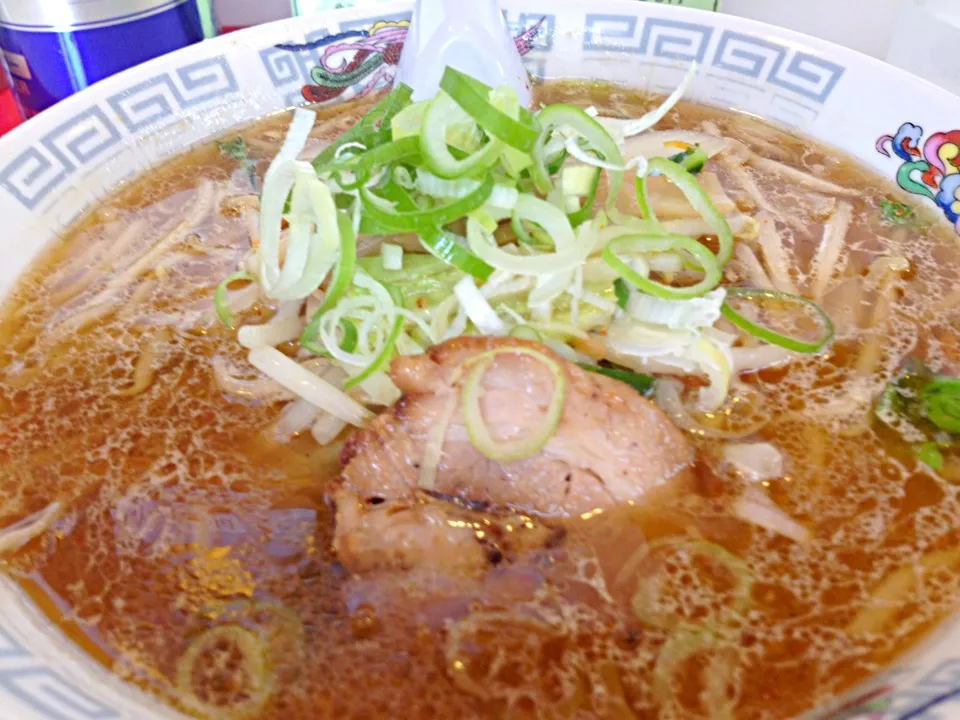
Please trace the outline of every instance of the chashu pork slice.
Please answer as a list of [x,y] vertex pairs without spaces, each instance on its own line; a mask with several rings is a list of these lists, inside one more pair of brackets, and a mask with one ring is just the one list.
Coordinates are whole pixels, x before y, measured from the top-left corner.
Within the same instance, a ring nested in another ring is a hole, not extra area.
[[[392,363],[391,374],[404,397],[351,438],[343,452],[342,489],[371,504],[400,500],[409,502],[422,495],[418,486],[429,447],[440,449],[432,493],[470,504],[514,509],[543,516],[565,517],[651,499],[651,495],[674,489],[693,463],[693,452],[680,430],[653,404],[624,383],[581,369],[539,344],[510,338],[461,337],[434,347],[422,355],[400,357]],[[554,370],[522,349],[544,354],[560,366],[565,383],[563,408],[556,431],[541,449],[525,459],[505,461],[490,460],[470,441],[461,405],[462,387],[470,364],[486,353],[490,363],[482,378],[481,415],[491,437],[498,442],[524,439],[541,427],[555,388]]]

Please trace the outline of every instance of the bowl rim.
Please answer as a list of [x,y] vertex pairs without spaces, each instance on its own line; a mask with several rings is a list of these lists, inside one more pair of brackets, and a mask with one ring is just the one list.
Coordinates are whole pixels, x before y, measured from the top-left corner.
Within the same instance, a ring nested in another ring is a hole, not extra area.
[[[254,55],[259,47],[247,39],[282,35],[287,29],[295,32],[302,27],[319,28],[361,18],[374,19],[379,16],[408,12],[412,6],[410,0],[398,1],[360,8],[348,8],[325,11],[308,16],[284,19],[244,29],[186,47],[131,68],[96,83],[46,110],[36,118],[28,120],[0,139],[0,166],[15,157],[24,147],[37,141],[43,131],[63,118],[89,107],[95,95],[103,96],[129,88],[138,80],[170,68],[179,60],[216,53],[225,54],[232,48],[242,48],[246,54]],[[876,58],[827,40],[748,18],[665,4],[641,3],[636,0],[596,0],[598,14],[614,6],[617,12],[639,18],[658,17],[693,19],[716,28],[736,28],[764,38],[773,38],[789,46],[803,49],[813,54],[865,69],[870,76],[891,79],[894,83],[910,84],[933,105],[945,108],[960,119],[960,96],[954,95],[931,82]],[[576,0],[555,0],[551,10],[557,14],[584,12]],[[510,12],[520,11],[537,3],[532,0],[504,0],[503,7]],[[925,640],[899,659],[898,664],[905,658],[912,659],[924,651]],[[585,24],[561,31],[574,36],[583,36],[586,30]],[[0,308],[12,284],[0,283]],[[146,695],[148,709],[153,710],[152,696]],[[47,236],[38,246],[46,246],[53,238]],[[829,144],[829,140],[818,136],[817,141]],[[879,680],[888,671],[884,671],[873,678]],[[159,162],[175,157],[177,153],[172,153]],[[8,201],[0,196],[0,208]],[[335,105],[341,102],[338,98],[327,104]],[[275,112],[284,110],[278,102]],[[31,263],[37,256],[38,250],[32,254]],[[0,684],[0,699],[5,690]]]

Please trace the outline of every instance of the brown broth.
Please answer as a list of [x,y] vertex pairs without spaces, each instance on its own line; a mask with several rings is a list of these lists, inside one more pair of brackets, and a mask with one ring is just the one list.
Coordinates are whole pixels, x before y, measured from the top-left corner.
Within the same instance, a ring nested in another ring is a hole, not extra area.
[[[958,479],[936,476],[866,421],[866,410],[904,356],[914,351],[939,370],[960,366],[946,339],[960,332],[960,314],[940,307],[958,281],[960,254],[955,238],[921,209],[922,229],[893,228],[880,221],[879,198],[898,197],[885,182],[829,148],[732,114],[685,103],[660,126],[694,128],[709,120],[766,156],[859,190],[845,275],[857,278],[881,254],[908,257],[912,274],[888,320],[875,330],[884,338],[876,369],[860,378],[856,366],[871,333],[846,322],[831,352],[743,378],[764,392],[777,414],[760,435],[788,456],[788,476],[766,485],[777,504],[812,530],[815,539],[804,547],[733,518],[728,507],[740,484],[718,465],[719,441],[698,440],[698,489],[664,509],[634,508],[564,522],[567,538],[558,548],[530,553],[475,580],[426,574],[349,577],[331,552],[332,520],[323,490],[336,474],[339,446],[319,448],[308,435],[281,446],[269,438],[281,406],[236,400],[219,390],[211,369],[215,357],[244,366],[236,336],[210,320],[212,289],[250,250],[245,221],[229,198],[252,193],[245,171],[212,144],[178,158],[122,190],[76,225],[19,283],[0,317],[0,528],[58,499],[69,509],[49,533],[1,564],[92,657],[157,693],[169,696],[178,661],[193,637],[216,624],[256,622],[282,604],[292,645],[273,659],[278,688],[256,718],[637,718],[706,717],[704,673],[721,661],[737,668],[728,693],[738,718],[784,718],[823,702],[886,666],[955,609],[960,598],[959,559],[948,554],[902,602],[884,631],[858,636],[845,630],[885,577],[935,551],[960,551]],[[217,202],[176,248],[177,262],[138,281],[107,318],[70,328],[70,311],[93,297],[136,249],[140,252],[175,227],[195,202],[200,178],[211,180]],[[641,574],[667,567],[658,614],[696,624],[724,615],[717,639],[673,674],[675,705],[658,701],[653,671],[670,632],[633,614],[631,596]],[[756,172],[755,178],[798,227],[782,227],[800,288],[809,287],[808,269],[824,225],[813,202],[775,177]],[[748,604],[730,614],[734,586],[729,569],[707,556],[667,551],[660,565],[627,563],[644,542],[669,537],[709,541],[744,560],[754,580]],[[652,99],[606,86],[563,83],[540,87],[540,100],[596,106],[629,117],[642,113]],[[288,118],[282,115],[241,131],[261,173],[278,146]],[[329,139],[350,125],[363,107],[324,110],[317,135]],[[127,397],[138,358],[153,351],[153,379],[143,393]],[[124,255],[107,250],[135,217],[146,223]],[[709,164],[744,211],[751,205],[731,179]],[[71,298],[70,285],[98,267],[93,286]],[[459,636],[463,653],[446,659],[444,649]],[[495,666],[496,679],[477,679]]]

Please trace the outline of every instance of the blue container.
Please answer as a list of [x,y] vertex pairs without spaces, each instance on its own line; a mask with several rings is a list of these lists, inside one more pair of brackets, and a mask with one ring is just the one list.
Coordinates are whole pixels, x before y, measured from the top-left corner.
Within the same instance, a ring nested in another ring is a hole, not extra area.
[[0,0],[0,46],[8,63],[24,113],[31,116],[92,83],[139,63],[199,41],[213,31],[207,0]]

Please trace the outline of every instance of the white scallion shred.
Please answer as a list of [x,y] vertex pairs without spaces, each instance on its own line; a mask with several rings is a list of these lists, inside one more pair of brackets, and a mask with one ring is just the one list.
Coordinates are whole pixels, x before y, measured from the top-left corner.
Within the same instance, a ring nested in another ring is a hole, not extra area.
[[625,121],[619,121],[606,118],[598,118],[599,122],[607,129],[618,143],[622,144],[624,140],[632,136],[637,135],[653,127],[669,113],[683,97],[696,76],[698,65],[696,61],[692,61],[681,83],[661,105],[638,119]]
[[264,347],[251,350],[248,356],[250,363],[268,377],[287,389],[295,395],[306,400],[322,410],[351,424],[361,426],[373,414],[351,397],[327,381],[315,375],[273,347]]
[[403,247],[389,243],[383,243],[381,247],[381,253],[383,261],[383,266],[385,270],[397,271],[403,269],[403,256],[404,252]]
[[507,334],[508,328],[477,287],[472,277],[463,277],[454,288],[454,292],[468,318],[482,334],[499,336]]
[[658,298],[639,292],[631,293],[626,310],[632,317],[649,324],[658,325],[677,330],[688,330],[704,328],[714,325],[721,316],[721,308],[726,298],[726,291],[720,287],[701,297],[678,300],[670,300]]
[[758,482],[783,477],[783,455],[778,449],[769,443],[737,443],[726,445],[723,450],[723,459],[731,465],[747,480],[751,482]]

